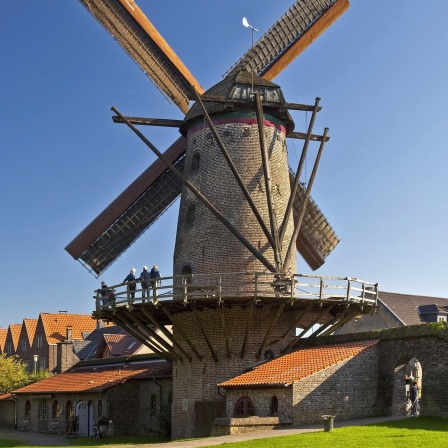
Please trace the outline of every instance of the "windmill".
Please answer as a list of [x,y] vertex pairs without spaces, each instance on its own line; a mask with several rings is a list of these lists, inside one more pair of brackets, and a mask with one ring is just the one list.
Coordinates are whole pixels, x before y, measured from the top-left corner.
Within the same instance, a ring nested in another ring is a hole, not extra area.
[[[98,276],[125,251],[170,207],[180,194],[182,183],[163,162],[156,160],[66,247],[66,251],[75,259],[80,261],[89,271]],[[166,97],[186,113],[192,96],[191,85],[195,86],[198,94],[202,94],[204,90],[134,2],[126,0],[80,0],[86,8],[120,44]],[[267,80],[272,80],[299,54],[342,14],[349,6],[348,0],[319,0],[311,1],[299,0],[276,22],[257,43],[230,68],[229,75],[245,70],[260,75]],[[319,268],[340,240],[315,202],[310,198],[307,202],[306,209],[296,242],[297,249],[312,269]],[[180,136],[164,153],[172,165],[182,172],[184,166],[186,139]],[[138,125],[170,125],[167,121],[135,117],[129,117],[132,123]],[[299,218],[300,205],[306,193],[300,184],[293,207],[295,220]],[[306,138],[306,134],[292,133],[287,137]],[[114,121],[120,122],[119,117],[113,117]]]
[[[98,275],[181,194],[174,260],[174,277],[161,287],[154,283],[152,300],[137,299],[122,285],[115,285],[115,300],[112,305],[102,304],[98,290],[96,317],[116,322],[159,355],[173,362],[173,389],[172,400],[173,438],[206,436],[204,421],[197,423],[197,416],[221,417],[224,401],[217,391],[216,385],[256,363],[288,352],[302,344],[301,336],[318,323],[320,327],[310,338],[328,334],[357,315],[370,312],[376,308],[377,285],[348,278],[319,278],[316,286],[314,278],[296,274],[296,247],[313,269],[319,267],[338,242],[336,235],[314,202],[308,200],[321,153],[328,138],[326,129],[321,136],[313,134],[314,120],[320,108],[318,98],[313,106],[286,102],[280,87],[271,80],[348,7],[348,0],[298,0],[270,30],[230,69],[225,78],[205,92],[134,3],[127,0],[81,0],[91,13],[105,26],[157,85],[186,115],[182,121],[125,116],[114,107],[114,121],[126,124],[159,158],[65,249]],[[178,127],[182,136],[164,152],[159,151],[137,127],[139,124]],[[299,182],[309,143],[313,140],[319,142],[318,155],[306,190]],[[295,175],[289,170],[286,146],[286,136],[305,140]],[[308,111],[312,114],[307,133],[295,133],[289,110]],[[172,334],[165,329],[172,325]],[[155,333],[159,329],[164,338]],[[190,100],[196,101],[189,109]]]

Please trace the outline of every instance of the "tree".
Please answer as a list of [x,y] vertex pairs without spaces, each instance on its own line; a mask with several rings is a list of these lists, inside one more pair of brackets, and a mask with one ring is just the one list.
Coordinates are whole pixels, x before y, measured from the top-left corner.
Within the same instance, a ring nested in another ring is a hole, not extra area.
[[52,374],[47,370],[41,370],[35,374],[34,373],[28,374],[26,370],[26,365],[15,356],[8,356],[5,354],[0,354],[0,394],[8,393],[32,383],[48,378]]
[[19,360],[16,356],[8,356],[4,353],[0,355],[0,394],[8,393],[14,390],[29,384],[29,377],[26,371],[26,367],[24,363]]

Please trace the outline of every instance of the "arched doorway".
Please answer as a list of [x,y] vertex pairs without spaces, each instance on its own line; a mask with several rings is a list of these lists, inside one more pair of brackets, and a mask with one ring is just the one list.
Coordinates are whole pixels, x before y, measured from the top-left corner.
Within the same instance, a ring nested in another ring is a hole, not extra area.
[[411,359],[401,359],[398,366],[394,369],[393,391],[393,395],[391,411],[391,415],[406,415],[404,404],[409,393],[410,388],[412,385],[413,380],[416,380],[419,388],[419,398],[421,397],[423,368],[416,357],[412,357]]
[[76,408],[76,415],[78,422],[78,435],[84,436],[88,436],[89,434],[89,426],[88,411],[88,407],[85,401],[81,401],[77,403]]

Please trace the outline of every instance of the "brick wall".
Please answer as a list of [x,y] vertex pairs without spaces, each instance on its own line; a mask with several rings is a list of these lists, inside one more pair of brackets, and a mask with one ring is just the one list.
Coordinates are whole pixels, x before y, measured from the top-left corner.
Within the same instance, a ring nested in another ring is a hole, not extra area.
[[380,343],[380,373],[378,389],[379,404],[384,415],[403,415],[403,404],[405,396],[405,386],[404,369],[396,369],[405,364],[413,358],[417,358],[422,367],[421,392],[421,414],[448,418],[448,391],[446,385],[448,381],[448,364],[447,360],[448,346],[448,341],[435,337],[417,337],[413,338],[384,340]]
[[317,423],[322,421],[321,415],[336,415],[337,420],[344,420],[378,415],[377,385],[378,381],[378,370],[379,350],[377,346],[368,349],[349,360],[336,365],[308,377],[294,384],[293,389],[293,419],[295,424],[304,424]]
[[[185,312],[175,316],[176,321],[173,327],[175,341],[181,345],[193,358],[193,362],[177,362],[173,368],[173,404],[172,408],[173,438],[180,438],[193,437],[194,429],[194,400],[215,400],[224,399],[218,392],[217,384],[242,373],[247,368],[264,359],[257,359],[256,355],[271,323],[276,310],[268,306],[254,308],[253,319],[249,329],[245,355],[241,354],[247,323],[250,319],[250,306],[235,306],[230,309],[224,309],[230,353],[228,357],[224,332],[219,309],[211,310],[197,311],[197,316],[201,321],[210,343],[219,359],[215,360],[200,329],[193,312]],[[270,350],[277,356],[295,334],[282,340],[283,333],[294,323],[299,311],[294,312],[284,312],[274,328],[266,346],[263,351]],[[199,361],[177,329],[177,325],[188,331],[188,335],[199,353],[203,358]]]
[[[229,230],[211,214],[209,210],[184,185],[181,198],[174,261],[174,275],[181,275],[183,267],[188,265],[194,274],[200,273],[264,271],[266,267],[255,258]],[[217,208],[271,263],[275,265],[273,252],[260,226],[248,204],[209,129],[205,128],[194,132],[188,138],[184,173]],[[222,140],[268,228],[270,228],[259,140],[258,125],[235,123],[215,126]],[[284,133],[274,127],[265,126],[266,145],[269,153],[272,178],[273,196],[279,227],[285,211],[290,191],[289,171]],[[286,252],[293,230],[292,214],[283,243],[283,254]],[[295,257],[291,257],[290,272],[296,273],[296,264]],[[193,223],[188,221],[188,213],[192,206],[195,210]],[[193,157],[199,157],[199,169],[192,169]]]

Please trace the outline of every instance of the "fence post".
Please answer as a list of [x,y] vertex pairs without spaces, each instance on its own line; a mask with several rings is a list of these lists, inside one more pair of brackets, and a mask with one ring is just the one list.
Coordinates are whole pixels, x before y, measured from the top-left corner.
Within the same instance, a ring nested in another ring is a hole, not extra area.
[[347,288],[347,301],[351,300],[350,299],[351,289],[351,280],[347,278],[348,283]]

